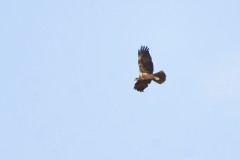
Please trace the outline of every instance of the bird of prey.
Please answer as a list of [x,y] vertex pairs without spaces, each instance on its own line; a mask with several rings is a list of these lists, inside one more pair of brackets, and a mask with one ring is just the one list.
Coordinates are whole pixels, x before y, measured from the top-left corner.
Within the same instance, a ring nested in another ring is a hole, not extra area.
[[138,91],[143,92],[146,87],[147,89],[148,85],[149,84],[150,84],[152,80],[157,83],[160,84],[162,84],[166,79],[166,73],[165,75],[164,71],[156,72],[158,73],[153,74],[153,65],[151,57],[149,52],[149,48],[146,46],[141,46],[140,50],[138,50],[138,62],[140,73],[138,77],[134,79],[138,82],[135,83],[134,89]]

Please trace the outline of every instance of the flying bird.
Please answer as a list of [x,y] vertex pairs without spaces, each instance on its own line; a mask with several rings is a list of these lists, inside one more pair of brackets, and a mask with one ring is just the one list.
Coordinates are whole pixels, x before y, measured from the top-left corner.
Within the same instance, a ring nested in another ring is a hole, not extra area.
[[161,71],[154,74],[153,73],[153,66],[152,59],[149,52],[149,48],[146,46],[141,46],[140,50],[138,50],[138,62],[140,73],[138,77],[134,79],[138,82],[135,83],[134,89],[138,91],[143,92],[146,87],[147,89],[148,85],[149,84],[150,84],[152,80],[157,83],[160,84],[162,84],[166,79],[166,74],[161,69]]

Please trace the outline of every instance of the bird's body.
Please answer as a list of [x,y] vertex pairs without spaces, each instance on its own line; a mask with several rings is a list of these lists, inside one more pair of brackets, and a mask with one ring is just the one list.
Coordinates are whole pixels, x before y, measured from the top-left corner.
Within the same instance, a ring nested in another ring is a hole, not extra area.
[[138,63],[140,71],[140,72],[139,76],[134,80],[138,81],[135,83],[134,89],[135,89],[138,91],[143,92],[145,88],[146,88],[149,86],[147,85],[151,83],[151,80],[155,81],[155,82],[160,84],[164,82],[166,80],[166,76],[164,72],[165,71],[161,71],[157,73],[153,74],[153,65],[151,57],[149,53],[149,48],[144,46],[141,46],[140,50],[138,50]]
[[152,74],[147,73],[143,73],[141,72],[139,76],[139,77],[136,78],[136,80],[150,80],[154,79],[158,80],[160,79],[156,76],[155,76]]

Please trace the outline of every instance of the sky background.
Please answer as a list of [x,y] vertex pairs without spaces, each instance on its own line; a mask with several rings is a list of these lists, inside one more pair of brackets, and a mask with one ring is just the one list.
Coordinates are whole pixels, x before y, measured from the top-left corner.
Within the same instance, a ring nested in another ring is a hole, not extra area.
[[[240,156],[240,10],[240,0],[185,0],[179,1],[175,0],[131,0],[112,1],[108,0],[65,0],[26,0],[0,1],[0,76],[0,159],[5,160],[238,160]],[[152,82],[142,94],[134,90],[134,78],[138,76],[137,52],[141,45],[148,45],[153,60],[155,72],[164,70],[167,75],[167,81],[161,85]]]

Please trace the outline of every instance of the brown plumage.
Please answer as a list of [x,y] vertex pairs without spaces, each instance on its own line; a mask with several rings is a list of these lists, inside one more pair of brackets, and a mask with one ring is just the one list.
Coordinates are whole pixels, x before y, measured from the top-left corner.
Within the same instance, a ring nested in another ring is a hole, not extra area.
[[151,57],[149,53],[149,48],[146,46],[141,46],[140,50],[138,50],[138,62],[140,73],[138,77],[134,80],[138,80],[137,81],[135,84],[134,89],[136,89],[138,91],[143,92],[145,88],[146,88],[149,86],[147,85],[151,83],[151,80],[155,81],[156,83],[161,84],[166,80],[166,73],[165,75],[164,71],[156,72],[158,73],[153,74],[153,65]]

